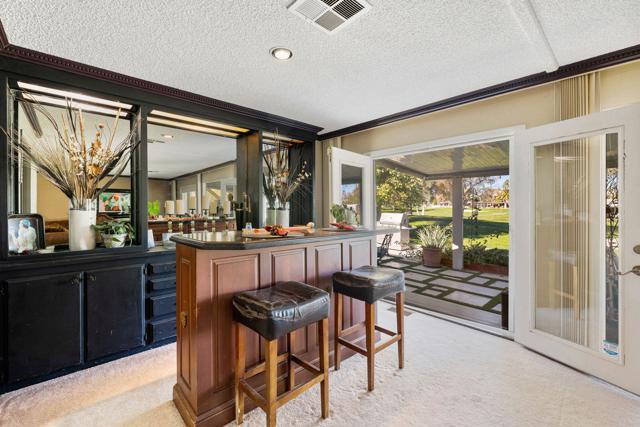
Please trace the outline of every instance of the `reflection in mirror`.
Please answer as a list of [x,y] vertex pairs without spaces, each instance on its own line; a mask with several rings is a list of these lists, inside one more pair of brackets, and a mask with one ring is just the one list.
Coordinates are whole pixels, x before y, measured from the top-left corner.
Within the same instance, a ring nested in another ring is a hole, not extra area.
[[232,200],[237,200],[236,138],[149,123],[147,128],[148,174],[149,227],[156,242],[170,245],[168,233],[177,232],[188,233],[195,230],[219,231],[236,228],[233,218]]
[[347,209],[355,213],[355,224],[361,224],[362,200],[362,192],[363,172],[362,168],[346,164],[342,164],[341,179],[342,204],[346,206]]
[[[44,235],[44,241],[38,246],[39,252],[49,252],[69,249],[69,218],[70,200],[60,189],[53,185],[35,165],[31,164],[25,156],[16,152],[12,160],[9,201],[10,211],[14,216],[38,215],[42,218]],[[67,102],[74,106],[73,102],[58,98],[42,95],[32,94],[29,99],[38,101],[41,109],[36,112],[32,109],[24,107],[23,102],[15,103],[17,121],[15,125],[16,137],[21,141],[55,141],[56,132],[50,120],[45,119],[45,115],[49,115],[58,124],[68,119]],[[130,198],[131,180],[129,176],[118,178],[110,184],[108,191],[104,191],[98,196],[99,204],[98,222],[117,217],[128,219],[130,212]],[[104,135],[110,135],[116,123],[115,117],[118,111],[95,107],[100,111],[104,110],[105,115],[91,112],[91,106],[87,105],[88,111],[82,111],[84,122],[84,134],[88,143],[93,142],[99,126],[103,126]],[[119,118],[113,140],[119,142],[127,138],[130,132],[130,122],[127,118]],[[113,211],[113,200],[105,205],[102,200],[105,194],[109,194],[116,189],[124,196],[118,205],[124,210],[117,212]],[[99,182],[101,186],[107,185],[112,177],[108,175]],[[10,253],[24,253],[17,250]],[[58,151],[52,151],[52,157]],[[88,233],[93,234],[88,226]],[[121,113],[121,117],[127,114]]]

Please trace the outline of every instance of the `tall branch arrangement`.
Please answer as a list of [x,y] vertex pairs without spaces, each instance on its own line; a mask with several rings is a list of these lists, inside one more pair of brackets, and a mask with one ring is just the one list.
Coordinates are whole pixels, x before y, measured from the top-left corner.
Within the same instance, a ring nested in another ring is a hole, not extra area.
[[[46,107],[35,101],[34,97],[26,92],[16,90],[13,94],[22,108],[33,131],[34,137],[24,137],[15,130],[8,140],[14,154],[20,154],[36,168],[53,185],[58,188],[71,200],[72,208],[79,210],[87,200],[95,200],[102,190],[109,187],[123,172],[131,157],[133,151],[140,141],[136,136],[137,122],[122,140],[115,140],[120,114],[115,116],[112,128],[102,123],[97,125],[95,131],[87,129],[82,110],[72,109],[72,101],[68,100],[64,110],[57,119]],[[49,125],[53,132],[44,132],[40,117]]]
[[265,197],[267,198],[270,208],[274,208],[277,200],[280,207],[284,208],[295,192],[299,189],[304,187],[303,185],[311,175],[307,170],[307,165],[306,161],[302,161],[301,153],[297,161],[290,161],[290,149],[288,145],[280,139],[276,131],[272,150],[263,151],[263,156],[266,167],[266,173],[263,174],[263,186]]

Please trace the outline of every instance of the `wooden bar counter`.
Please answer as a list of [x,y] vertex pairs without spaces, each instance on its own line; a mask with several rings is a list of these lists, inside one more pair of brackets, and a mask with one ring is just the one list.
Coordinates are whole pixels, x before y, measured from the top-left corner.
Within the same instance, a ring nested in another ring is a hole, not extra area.
[[[176,242],[177,282],[177,382],[174,387],[174,403],[188,426],[223,426],[234,419],[234,351],[231,298],[238,292],[268,287],[277,282],[291,280],[300,281],[329,291],[334,272],[366,265],[376,265],[376,234],[391,232],[386,230],[360,230],[352,232],[316,231],[305,236],[270,239],[244,239],[240,232],[200,232],[171,238]],[[315,325],[296,332],[294,352],[303,354],[303,359],[315,363],[317,358],[317,333]],[[364,320],[364,306],[362,302],[345,298],[343,321],[343,329]],[[247,368],[264,360],[261,339],[254,332],[247,332]],[[253,385],[258,390],[263,389],[263,376],[257,376]],[[279,392],[284,389],[284,366],[279,366],[283,373],[279,377]],[[287,350],[285,340],[280,340],[279,352]],[[245,404],[248,411],[253,408],[248,398]],[[305,381],[304,372],[300,370],[300,381]],[[331,340],[334,328],[330,324]],[[346,350],[343,357],[348,357],[350,353]],[[329,320],[333,324],[333,313]]]

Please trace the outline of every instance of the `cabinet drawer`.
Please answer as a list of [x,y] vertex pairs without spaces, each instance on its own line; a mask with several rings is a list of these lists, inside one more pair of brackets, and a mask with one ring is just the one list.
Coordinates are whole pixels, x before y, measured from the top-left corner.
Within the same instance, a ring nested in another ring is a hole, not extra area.
[[167,290],[175,290],[176,284],[176,278],[174,274],[170,276],[154,277],[150,277],[147,282],[147,288],[149,292]]
[[151,263],[148,266],[148,274],[151,275],[164,274],[175,273],[176,269],[176,265],[175,260],[171,262]]
[[170,317],[160,320],[156,320],[149,322],[148,327],[148,343],[153,343],[167,339],[172,338],[176,336],[176,317]]
[[156,317],[177,312],[176,311],[176,297],[175,293],[165,295],[155,296],[148,298],[148,318]]

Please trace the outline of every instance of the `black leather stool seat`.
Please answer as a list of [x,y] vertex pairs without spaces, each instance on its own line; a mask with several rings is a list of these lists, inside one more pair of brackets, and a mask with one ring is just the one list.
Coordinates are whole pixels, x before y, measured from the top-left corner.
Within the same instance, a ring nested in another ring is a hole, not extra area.
[[337,272],[333,274],[333,288],[335,292],[372,304],[384,297],[405,291],[405,282],[404,273],[402,270],[373,266],[364,266],[353,270]]
[[253,330],[268,340],[273,340],[290,332],[329,317],[330,295],[325,291],[301,282],[290,281],[280,283],[268,288],[240,293],[233,297],[234,320]]

